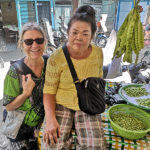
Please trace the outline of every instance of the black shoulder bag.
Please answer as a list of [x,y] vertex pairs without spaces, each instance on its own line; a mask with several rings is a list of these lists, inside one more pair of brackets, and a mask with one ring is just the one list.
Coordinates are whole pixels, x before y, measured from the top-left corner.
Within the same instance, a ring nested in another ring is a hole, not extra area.
[[74,83],[76,87],[78,98],[80,110],[88,114],[93,115],[103,113],[105,110],[105,102],[104,97],[105,89],[105,85],[106,81],[101,78],[95,77],[89,77],[80,82],[78,78],[74,67],[72,62],[66,45],[65,44],[62,48],[68,64]]

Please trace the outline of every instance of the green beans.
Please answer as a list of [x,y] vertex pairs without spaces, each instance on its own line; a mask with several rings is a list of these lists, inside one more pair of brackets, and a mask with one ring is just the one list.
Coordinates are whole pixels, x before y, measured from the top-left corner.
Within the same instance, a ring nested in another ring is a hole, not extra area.
[[130,85],[129,87],[125,87],[124,89],[127,95],[131,97],[140,97],[146,95],[150,94],[145,90],[147,89],[139,87],[133,86],[131,87]]
[[143,122],[135,117],[134,114],[130,114],[122,112],[116,112],[118,113],[114,113],[111,115],[111,119],[117,124],[121,127],[126,129],[129,130],[133,130],[137,131],[140,130],[144,130],[145,128]]
[[140,105],[150,107],[150,98],[146,98],[148,99],[136,99],[136,102]]

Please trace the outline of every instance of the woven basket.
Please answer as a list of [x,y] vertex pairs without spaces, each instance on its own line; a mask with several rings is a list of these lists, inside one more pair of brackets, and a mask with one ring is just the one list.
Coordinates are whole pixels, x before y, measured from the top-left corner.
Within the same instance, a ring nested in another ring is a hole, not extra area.
[[[150,114],[143,110],[134,106],[126,104],[117,104],[119,105],[115,105],[109,108],[108,113],[108,119],[110,120],[111,126],[114,130],[116,132],[121,136],[128,139],[139,139],[145,136],[150,130]],[[114,112],[125,112],[131,114],[131,113],[138,119],[142,121],[145,126],[145,130],[136,131],[128,130],[124,128],[121,127],[112,121],[111,116]]]

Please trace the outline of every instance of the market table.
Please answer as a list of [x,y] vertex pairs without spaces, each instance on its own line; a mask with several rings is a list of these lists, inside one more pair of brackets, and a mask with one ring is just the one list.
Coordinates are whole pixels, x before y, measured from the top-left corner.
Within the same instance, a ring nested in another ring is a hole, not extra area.
[[104,130],[104,136],[107,142],[108,146],[108,150],[150,150],[150,134],[148,134],[144,137],[142,139],[136,140],[129,140],[124,138],[120,136],[112,129],[109,121],[107,117],[107,110],[102,114],[102,118]]
[[[107,108],[105,112],[101,114],[103,127],[104,127],[104,138],[106,139],[108,146],[108,150],[150,150],[150,134],[148,134],[144,137],[142,139],[136,140],[129,140],[124,138],[120,136],[115,132],[114,131],[111,127],[110,123],[107,116]],[[75,150],[76,144],[76,135],[74,131],[72,131],[73,137],[72,145],[71,146],[70,150]],[[42,140],[43,128],[40,129],[39,137],[38,142],[39,140],[39,147],[41,150],[40,146],[41,140]],[[113,87],[115,84],[112,82],[107,82],[106,85],[106,90],[109,87]]]

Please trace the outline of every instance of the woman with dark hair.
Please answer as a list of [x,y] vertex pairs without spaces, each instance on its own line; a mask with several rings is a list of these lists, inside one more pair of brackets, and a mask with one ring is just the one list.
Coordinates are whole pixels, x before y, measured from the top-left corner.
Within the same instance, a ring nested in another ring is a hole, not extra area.
[[[62,46],[55,51],[49,59],[47,65],[45,81],[44,88],[44,98],[45,120],[45,130],[43,139],[46,144],[42,143],[42,149],[44,150],[49,149],[60,150],[64,149],[68,150],[71,143],[72,136],[71,135],[72,126],[74,125],[75,131],[77,135],[77,149],[94,150],[105,150],[106,148],[100,115],[90,115],[80,110],[78,102],[77,92],[65,57],[62,48]],[[93,8],[89,5],[85,5],[78,8],[70,20],[68,24],[68,41],[66,45],[72,61],[80,81],[88,77],[103,77],[103,72],[102,70],[103,66],[103,58],[102,49],[92,44],[91,43],[92,39],[94,36],[96,29],[95,12]]]
[[[34,135],[34,131],[40,126],[43,121],[44,117],[43,96],[43,88],[45,77],[45,72],[47,57],[43,56],[46,46],[46,40],[45,35],[42,28],[36,23],[27,23],[23,25],[18,43],[20,48],[26,53],[25,57],[19,60],[13,62],[10,67],[4,81],[4,91],[3,104],[6,110],[4,110],[7,116],[9,112],[14,112],[18,110],[26,112],[24,119],[18,133],[16,137],[12,136],[9,132],[8,136],[4,133],[10,141],[10,150],[37,150],[38,148],[37,139]],[[6,117],[2,120],[5,122]],[[10,123],[10,130],[12,125]],[[18,67],[15,66],[20,66],[18,71]]]

